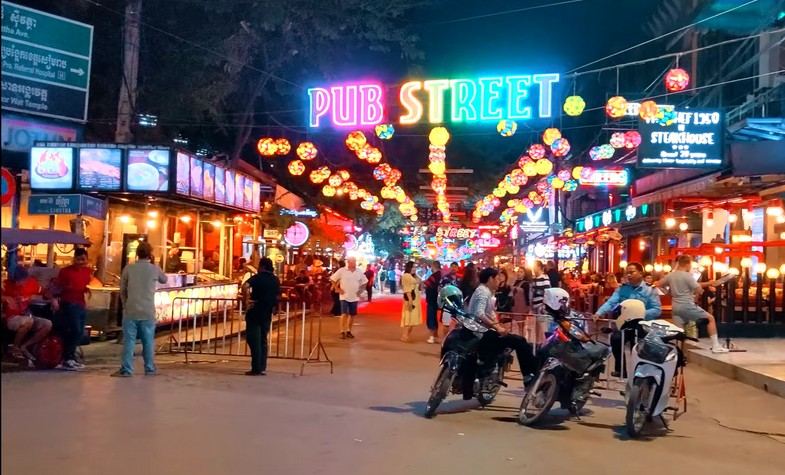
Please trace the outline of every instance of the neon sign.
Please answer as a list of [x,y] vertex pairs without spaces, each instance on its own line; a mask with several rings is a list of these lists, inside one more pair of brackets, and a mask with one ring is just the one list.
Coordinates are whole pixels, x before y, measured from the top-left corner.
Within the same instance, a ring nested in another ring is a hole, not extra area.
[[558,84],[560,77],[557,73],[526,75],[494,76],[472,79],[440,79],[406,82],[399,89],[398,97],[400,114],[397,118],[389,117],[385,108],[383,86],[377,83],[347,84],[308,88],[309,106],[309,127],[316,128],[329,124],[335,127],[368,127],[396,120],[402,125],[412,125],[424,122],[437,125],[445,122],[470,123],[482,121],[496,121],[501,119],[522,120],[552,117],[554,86]]
[[629,185],[629,172],[625,169],[594,169],[580,178],[580,184],[587,186],[617,186],[624,187]]

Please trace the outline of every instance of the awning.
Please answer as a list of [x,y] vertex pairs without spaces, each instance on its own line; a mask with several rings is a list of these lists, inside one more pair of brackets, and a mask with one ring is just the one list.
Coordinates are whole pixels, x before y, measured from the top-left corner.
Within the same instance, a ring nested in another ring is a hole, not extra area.
[[6,245],[11,244],[23,245],[42,244],[63,244],[86,245],[90,242],[82,236],[69,232],[57,230],[33,229],[2,228],[2,244]]
[[656,191],[632,197],[632,205],[637,206],[648,203],[665,202],[672,199],[687,196],[698,196],[709,188],[716,180],[720,176],[719,172],[688,181]]

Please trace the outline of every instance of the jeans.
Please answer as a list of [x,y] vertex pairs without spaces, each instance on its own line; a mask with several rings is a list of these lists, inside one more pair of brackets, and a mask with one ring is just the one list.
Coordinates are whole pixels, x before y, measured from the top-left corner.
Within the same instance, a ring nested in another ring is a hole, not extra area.
[[126,373],[133,374],[134,362],[134,352],[137,336],[141,339],[143,350],[144,368],[146,373],[153,373],[157,370],[154,361],[154,348],[155,320],[134,320],[123,318],[123,348],[122,355],[121,370]]
[[246,318],[246,338],[251,354],[251,371],[256,373],[266,371],[268,351],[268,335],[271,323],[271,316],[259,318]]
[[426,322],[428,330],[432,331],[438,329],[438,305],[437,296],[433,296],[433,297],[426,295]]
[[86,308],[80,305],[71,303],[63,302],[60,308],[60,312],[57,324],[58,332],[62,335],[64,346],[63,356],[65,361],[71,360],[75,360],[76,349],[79,345],[83,336],[86,317]]
[[533,353],[533,347],[523,337],[513,334],[509,334],[502,336],[494,331],[489,331],[483,337],[478,348],[480,357],[487,363],[500,354],[506,348],[510,348],[516,353],[521,373],[524,376],[535,373],[538,368],[537,360]]

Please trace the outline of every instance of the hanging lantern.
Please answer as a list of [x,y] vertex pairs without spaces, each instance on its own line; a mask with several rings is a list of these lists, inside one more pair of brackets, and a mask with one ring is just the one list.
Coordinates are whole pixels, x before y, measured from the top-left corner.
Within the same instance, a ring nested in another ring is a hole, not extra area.
[[625,141],[624,132],[614,132],[611,136],[609,143],[613,148],[619,149],[624,147]]
[[276,145],[276,155],[287,155],[291,151],[291,147],[290,142],[284,138],[280,138],[275,141]]
[[512,184],[508,184],[506,188],[506,190],[509,194],[513,195],[519,193],[520,189],[521,188],[517,185]]
[[379,149],[375,147],[371,147],[369,151],[367,152],[366,156],[366,160],[369,164],[373,164],[373,165],[377,164],[381,161],[382,157],[382,153]]
[[553,164],[550,160],[546,159],[541,159],[536,162],[536,171],[538,175],[542,175],[544,176],[550,174],[553,169]]
[[660,108],[657,115],[657,121],[659,125],[666,126],[672,125],[675,121],[677,115],[675,109],[665,110],[664,108]]
[[527,176],[524,173],[519,167],[511,172],[511,181],[513,185],[519,186],[523,186],[527,184],[528,180]]
[[257,150],[259,154],[266,157],[270,157],[275,155],[277,150],[277,146],[275,140],[271,138],[262,138],[257,141]]
[[571,180],[566,181],[564,185],[563,190],[567,192],[572,192],[576,190],[577,190],[579,184],[577,180],[573,179],[569,179]]
[[432,145],[444,147],[449,140],[450,135],[446,128],[442,127],[434,127],[429,134],[429,140]]
[[536,187],[537,191],[542,195],[543,195],[547,194],[550,190],[550,183],[546,180],[541,180],[537,183]]
[[[541,144],[534,144],[529,147],[528,152],[529,157],[533,160],[538,160],[545,157],[546,153],[546,148]],[[557,129],[547,129],[550,130],[555,130],[559,135],[555,138],[560,138],[561,134],[559,133]]]
[[615,96],[608,99],[605,109],[607,116],[611,118],[617,119],[622,117],[626,114],[627,106],[627,101],[624,97],[620,96]]
[[524,167],[527,162],[531,162],[532,160],[529,156],[524,154],[519,158],[518,162],[518,166],[521,170]]
[[328,179],[328,183],[330,186],[335,188],[340,187],[343,182],[343,180],[340,175],[336,174],[332,174]]
[[[530,209],[534,207],[534,204],[530,197],[529,197],[522,199],[522,204],[526,207]],[[530,195],[533,193],[536,195],[538,194],[536,192],[531,192]]]
[[351,176],[349,172],[347,170],[343,169],[341,169],[336,172],[341,178],[344,182],[349,180]]
[[345,141],[345,143],[348,149],[355,152],[359,151],[367,142],[367,140],[363,132],[359,131],[354,131],[349,133]]
[[500,198],[504,197],[507,193],[505,189],[497,187],[493,191],[493,195]]
[[637,148],[640,144],[642,139],[640,133],[634,130],[630,130],[625,133],[625,148],[629,149],[633,149]]
[[647,121],[654,120],[656,117],[658,112],[658,108],[657,104],[653,101],[649,100],[641,103],[639,109],[639,117],[643,120]]
[[496,130],[501,136],[505,137],[509,137],[515,134],[517,130],[517,123],[513,120],[500,120],[497,124]]
[[385,186],[381,188],[380,193],[381,198],[386,199],[392,199],[395,197],[395,193],[391,186]]
[[391,170],[391,168],[389,164],[384,163],[377,166],[373,171],[373,175],[376,180],[385,180]]
[[573,168],[572,173],[572,178],[576,179],[576,180],[580,178],[583,167],[581,166],[577,166]]
[[433,175],[442,176],[446,173],[446,166],[444,161],[438,160],[440,161],[431,161],[429,165],[429,170]]
[[296,149],[296,153],[299,158],[304,161],[309,161],[314,159],[317,155],[318,151],[314,144],[310,142],[301,142]]
[[299,176],[303,174],[305,170],[305,164],[300,160],[296,159],[289,162],[288,167],[287,167],[290,174],[295,176]]
[[[547,128],[543,133],[542,138],[544,145],[550,146],[557,139],[561,138],[562,136],[561,132],[556,128]],[[531,154],[531,149],[530,147],[529,155],[535,158],[535,155]],[[544,149],[543,151],[543,157],[544,155]]]
[[434,178],[431,183],[431,187],[434,192],[440,194],[445,193],[447,184],[446,182],[446,178]]
[[569,153],[570,149],[570,145],[569,141],[565,138],[560,138],[553,141],[551,145],[551,149],[554,156],[560,158],[565,156]]
[[670,69],[664,78],[665,88],[670,92],[679,92],[684,90],[688,87],[690,78],[689,74],[684,69],[678,68]]
[[564,187],[565,181],[557,177],[556,177],[551,184],[551,186],[555,189],[561,189]]
[[375,132],[377,137],[383,140],[388,140],[392,138],[395,132],[393,124],[380,124],[375,127]]
[[591,160],[596,161],[596,160],[600,160],[600,146],[593,146],[589,151],[589,155]]
[[557,173],[557,177],[563,181],[566,181],[570,179],[571,175],[570,170],[568,169],[562,169]]
[[322,189],[322,191],[323,195],[327,197],[331,197],[335,196],[336,192],[335,188],[329,185],[325,185]]
[[611,145],[607,144],[604,144],[600,146],[599,151],[599,156],[601,160],[604,160],[612,158],[614,156],[615,150]]
[[536,162],[532,161],[530,161],[525,163],[522,169],[524,174],[528,177],[532,177],[538,175]]
[[324,182],[327,178],[324,175],[320,170],[314,170],[310,173],[309,177],[311,182],[315,184],[320,184]]
[[580,175],[579,179],[582,180],[590,180],[594,173],[594,171],[592,168],[588,167],[583,167],[580,173]]
[[585,108],[585,102],[582,97],[575,95],[566,98],[563,107],[564,112],[569,116],[573,116],[573,117],[581,115]]

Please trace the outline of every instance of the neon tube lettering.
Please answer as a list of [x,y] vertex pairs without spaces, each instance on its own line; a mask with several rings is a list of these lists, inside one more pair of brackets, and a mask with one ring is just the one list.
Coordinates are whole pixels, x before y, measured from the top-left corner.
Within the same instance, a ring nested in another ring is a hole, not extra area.
[[474,81],[463,79],[450,80],[451,94],[451,118],[453,122],[472,121],[477,121],[477,110],[474,104],[477,97],[477,86]]
[[401,116],[399,120],[400,124],[415,124],[421,120],[423,112],[423,107],[421,102],[417,98],[414,93],[422,89],[422,81],[411,81],[402,85],[400,92],[400,102],[402,107],[406,110],[406,114]]
[[506,117],[509,119],[531,119],[532,115],[531,107],[523,105],[527,102],[529,95],[529,87],[531,84],[531,77],[528,75],[520,76],[508,76],[506,80],[508,87],[508,104]]
[[534,83],[538,83],[540,85],[539,98],[539,116],[542,118],[550,118],[551,116],[553,85],[559,82],[559,74],[555,73],[549,74],[534,74],[533,79]]
[[384,117],[383,94],[381,86],[377,85],[359,85],[361,103],[360,116],[360,125],[375,125],[381,123]]
[[501,92],[503,81],[501,77],[492,77],[490,78],[481,78],[477,81],[480,83],[481,92],[480,115],[480,120],[497,120],[503,117],[502,109],[497,104],[501,97]]
[[329,112],[330,102],[330,94],[328,90],[323,88],[311,88],[307,91],[308,93],[310,106],[309,109],[309,123],[310,127],[318,127],[320,124],[320,118],[324,116]]
[[358,88],[355,84],[351,86],[335,86],[330,88],[332,96],[332,117],[334,125],[339,126],[352,126],[357,124],[358,118],[358,112],[357,108],[358,102]]
[[450,86],[449,80],[444,80],[432,80],[424,81],[424,88],[429,94],[429,123],[442,123],[444,120],[444,93]]

